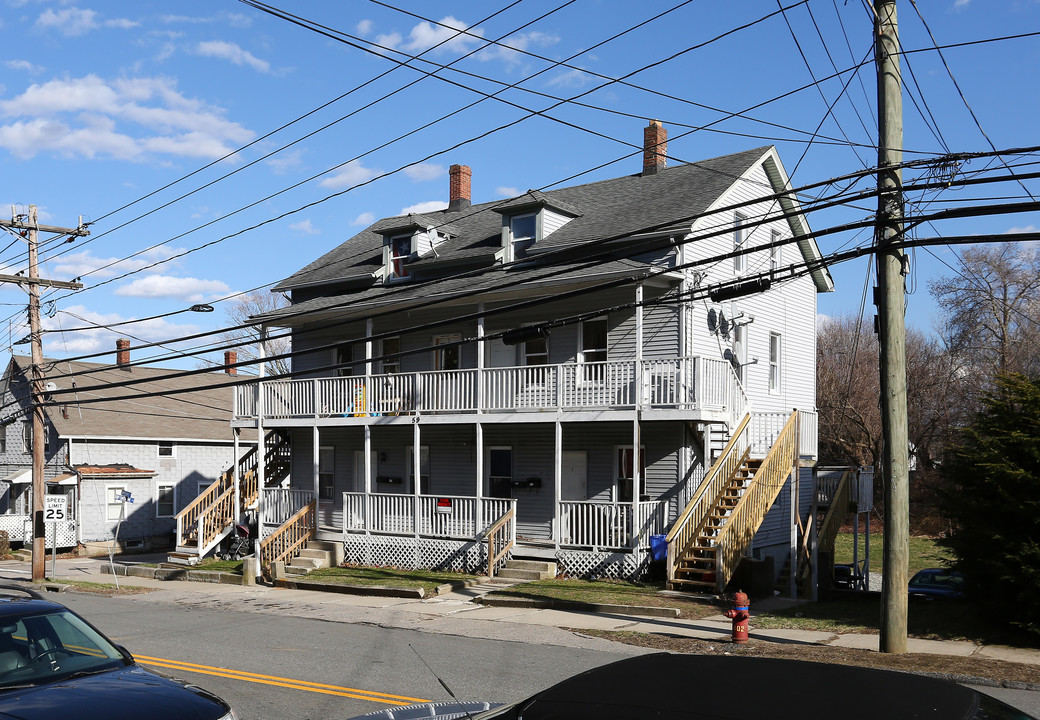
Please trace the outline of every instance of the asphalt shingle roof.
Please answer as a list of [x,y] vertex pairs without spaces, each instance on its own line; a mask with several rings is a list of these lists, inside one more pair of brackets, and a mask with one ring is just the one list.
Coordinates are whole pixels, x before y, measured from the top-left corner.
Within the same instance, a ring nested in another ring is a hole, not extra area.
[[[608,237],[637,233],[673,220],[676,227],[691,225],[685,218],[704,211],[752,165],[768,151],[766,146],[738,153],[664,169],[653,175],[638,174],[554,190],[538,191],[536,197],[527,193],[509,201],[476,204],[455,212],[447,210],[425,213],[422,219],[438,226],[449,224],[457,234],[437,247],[437,259],[426,259],[410,263],[409,267],[419,268],[435,261],[477,259],[493,255],[500,247],[502,215],[495,211],[516,203],[525,204],[536,200],[579,215],[531,248],[530,253],[584,243]],[[279,283],[274,290],[290,290],[314,285],[333,284],[367,273],[377,272],[382,266],[383,231],[400,227],[407,219],[400,216],[380,220]],[[277,314],[260,316],[266,320]]]
[[[248,379],[217,372],[170,378],[171,369],[137,366],[126,368],[94,363],[47,360],[44,364],[44,379],[63,389],[104,386],[94,390],[79,390],[75,393],[53,396],[58,405],[45,406],[45,414],[62,437],[95,437],[230,441],[232,437],[231,421],[233,404],[233,382]],[[13,356],[11,369],[26,377],[32,360],[25,356]],[[148,379],[139,385],[124,386],[126,379]],[[162,394],[148,397],[133,397],[154,392]],[[198,389],[210,385],[219,386],[211,389]],[[76,402],[97,399],[105,402]],[[73,378],[66,375],[83,372]]]

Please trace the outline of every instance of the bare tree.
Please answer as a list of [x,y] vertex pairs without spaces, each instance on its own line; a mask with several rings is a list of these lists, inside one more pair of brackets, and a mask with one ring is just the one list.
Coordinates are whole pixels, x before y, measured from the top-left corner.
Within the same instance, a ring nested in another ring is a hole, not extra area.
[[991,381],[996,374],[1018,373],[1034,376],[1040,374],[1040,327],[1037,322],[1040,309],[1040,252],[1025,245],[1008,242],[997,245],[983,245],[967,249],[961,254],[959,271],[955,275],[938,278],[930,283],[930,290],[945,315],[943,333],[950,349],[960,363],[964,380],[974,385],[972,394],[975,398],[992,386]]
[[[255,290],[241,296],[233,303],[226,307],[225,314],[227,321],[236,327],[220,335],[221,341],[225,344],[235,344],[239,362],[258,359],[258,349],[260,341],[259,327],[252,322],[252,317],[285,307],[290,303],[282,293],[273,293],[262,290]],[[291,349],[290,339],[286,336],[267,340],[264,346],[264,356],[269,357],[289,353]],[[290,362],[288,358],[280,358],[265,362],[265,373],[270,374],[281,374],[290,372]],[[251,373],[256,373],[256,366],[251,366],[242,370]]]

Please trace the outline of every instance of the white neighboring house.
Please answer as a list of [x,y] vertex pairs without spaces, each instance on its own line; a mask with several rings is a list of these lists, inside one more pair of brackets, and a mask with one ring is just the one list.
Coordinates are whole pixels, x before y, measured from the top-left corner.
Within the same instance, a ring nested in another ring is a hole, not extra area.
[[[117,365],[49,360],[44,363],[44,381],[53,388],[85,388],[75,394],[57,395],[45,407],[45,492],[68,497],[69,520],[55,527],[58,548],[84,546],[89,554],[106,552],[124,512],[119,532],[120,547],[146,549],[171,546],[178,513],[233,464],[238,444],[230,425],[235,369],[167,379],[171,369],[129,365],[129,341],[118,342]],[[31,543],[32,469],[29,377],[31,358],[13,356],[2,379],[4,418],[0,427],[0,527],[12,542]],[[134,502],[119,502],[122,491],[128,491]],[[235,363],[235,353],[224,355],[229,366]],[[129,379],[146,381],[139,385],[123,386]],[[52,545],[52,529],[48,524],[46,543]]]

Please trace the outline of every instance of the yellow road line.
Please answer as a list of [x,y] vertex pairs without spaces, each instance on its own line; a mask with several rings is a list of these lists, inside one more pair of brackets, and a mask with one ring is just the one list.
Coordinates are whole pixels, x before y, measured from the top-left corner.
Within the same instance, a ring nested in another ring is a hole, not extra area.
[[275,686],[391,704],[404,705],[427,702],[427,700],[364,690],[254,673],[147,656],[135,655],[135,659],[146,664],[181,671],[192,672]]

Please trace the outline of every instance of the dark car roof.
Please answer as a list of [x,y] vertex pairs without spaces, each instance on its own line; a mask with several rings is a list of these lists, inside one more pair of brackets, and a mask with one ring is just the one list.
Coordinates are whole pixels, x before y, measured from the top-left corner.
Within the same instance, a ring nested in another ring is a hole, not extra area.
[[[971,718],[979,705],[976,691],[945,681],[910,674],[864,668],[768,658],[706,655],[677,655],[661,653],[627,659],[579,674],[550,688],[516,707],[525,720],[545,720],[556,717],[630,720],[635,717],[700,718],[707,720],[778,720],[833,716],[848,720],[876,720],[880,718],[902,718],[955,720]],[[810,706],[822,712],[809,712]]]
[[24,615],[28,613],[45,613],[65,610],[64,606],[38,597],[34,597],[20,592],[21,588],[13,588],[0,586],[0,618]]

